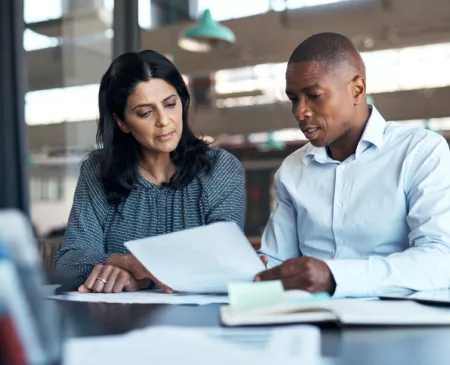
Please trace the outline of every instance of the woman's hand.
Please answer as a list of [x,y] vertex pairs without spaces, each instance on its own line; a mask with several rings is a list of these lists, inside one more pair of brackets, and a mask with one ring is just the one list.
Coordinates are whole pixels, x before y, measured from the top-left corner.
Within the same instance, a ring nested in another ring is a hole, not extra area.
[[138,261],[134,255],[130,254],[119,254],[110,256],[106,261],[104,265],[110,265],[118,267],[123,269],[131,273],[133,277],[137,280],[139,280],[148,278],[152,278],[151,273],[142,265],[140,261]]
[[148,287],[150,284],[150,278],[137,280],[127,271],[118,267],[107,265],[96,265],[85,283],[78,288],[78,292],[83,293],[95,292],[112,293],[118,293],[123,291],[132,292]]
[[155,285],[165,293],[169,294],[173,294],[175,292],[170,288],[162,283],[156,278],[138,261],[134,255],[130,254],[119,254],[110,256],[104,265],[111,265],[122,269],[126,271],[132,275],[134,279],[138,281],[145,280],[149,279],[155,283]]

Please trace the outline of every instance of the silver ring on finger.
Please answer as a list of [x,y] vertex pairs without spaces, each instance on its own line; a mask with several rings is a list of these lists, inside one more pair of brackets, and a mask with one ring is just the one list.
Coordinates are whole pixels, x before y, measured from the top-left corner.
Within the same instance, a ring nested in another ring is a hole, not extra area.
[[107,280],[97,277],[96,280],[97,281],[102,282],[104,284],[108,283],[107,282]]

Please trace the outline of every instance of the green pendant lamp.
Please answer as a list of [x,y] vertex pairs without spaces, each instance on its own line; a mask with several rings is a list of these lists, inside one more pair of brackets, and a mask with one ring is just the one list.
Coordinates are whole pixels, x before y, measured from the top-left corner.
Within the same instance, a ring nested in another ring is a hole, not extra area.
[[226,45],[230,45],[236,42],[235,34],[229,28],[222,25],[217,22],[212,18],[210,10],[206,9],[204,12],[200,20],[194,25],[185,30],[178,40],[178,45],[183,49],[193,52],[209,52],[214,49],[222,47]]
[[285,147],[285,143],[276,139],[274,131],[269,131],[267,140],[265,144],[266,147],[273,150],[283,150]]
[[435,132],[439,134],[441,134],[441,131],[433,129],[431,126],[431,122],[428,118],[424,120],[424,128],[431,131]]

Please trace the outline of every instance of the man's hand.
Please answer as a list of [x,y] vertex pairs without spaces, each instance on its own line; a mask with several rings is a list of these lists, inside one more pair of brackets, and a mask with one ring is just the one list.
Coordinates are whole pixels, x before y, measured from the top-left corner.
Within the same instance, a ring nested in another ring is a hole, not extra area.
[[281,280],[286,290],[295,289],[305,290],[311,292],[326,292],[333,294],[336,288],[336,284],[332,274],[327,264],[320,260],[310,257],[302,257],[297,259],[291,259],[276,267],[260,273],[255,277],[255,281]]

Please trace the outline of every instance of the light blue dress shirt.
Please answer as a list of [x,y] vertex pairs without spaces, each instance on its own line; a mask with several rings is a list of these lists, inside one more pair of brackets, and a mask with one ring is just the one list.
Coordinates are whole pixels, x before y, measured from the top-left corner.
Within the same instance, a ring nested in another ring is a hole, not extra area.
[[324,260],[330,268],[337,285],[334,296],[339,297],[371,296],[404,289],[431,290],[450,287],[450,154],[448,145],[444,138],[437,133],[420,128],[393,122],[386,122],[374,106],[370,106],[371,114],[355,153],[341,163],[329,157],[325,148],[316,148],[309,143],[285,159],[275,176],[275,188],[278,201],[277,208],[272,214],[263,235],[260,253],[269,256],[269,267],[273,267],[288,259],[309,256]]

